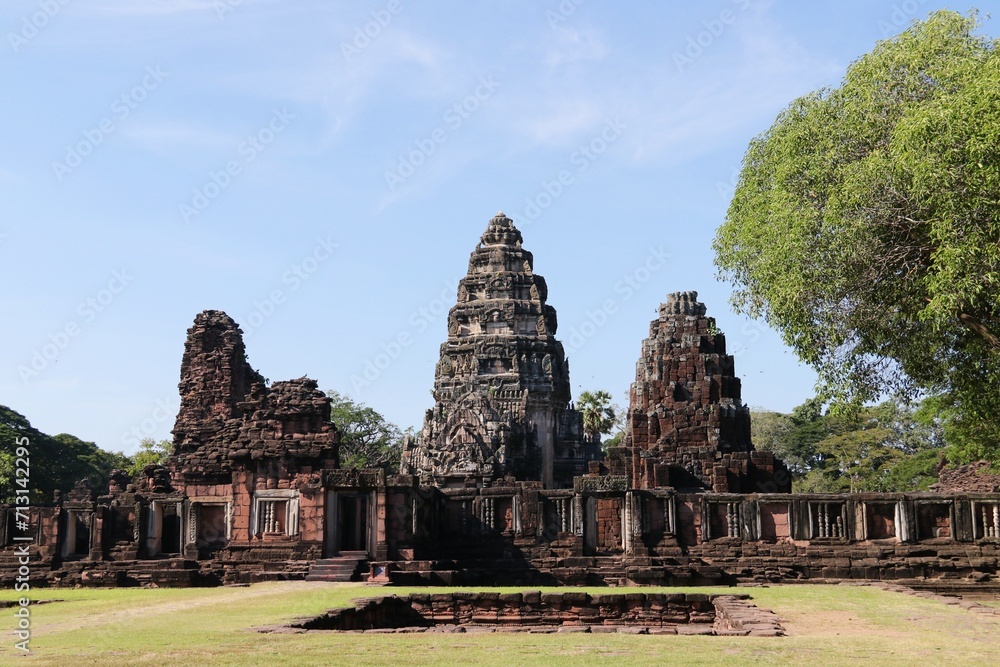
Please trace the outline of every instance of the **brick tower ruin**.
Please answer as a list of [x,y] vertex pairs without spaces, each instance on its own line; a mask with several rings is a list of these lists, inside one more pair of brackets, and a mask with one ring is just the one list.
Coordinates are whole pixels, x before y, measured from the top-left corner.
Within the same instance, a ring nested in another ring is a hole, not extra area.
[[599,442],[584,439],[581,414],[570,407],[569,368],[562,345],[555,337],[557,320],[555,308],[546,304],[547,290],[545,279],[533,272],[533,255],[522,247],[522,234],[502,211],[489,221],[488,227],[470,258],[468,274],[459,283],[457,304],[451,309],[448,320],[448,340],[441,346],[434,384],[435,407],[427,412],[420,438],[406,443],[401,472],[420,476],[421,481],[438,486],[454,486],[495,481],[507,477],[544,483],[548,487],[567,487],[600,452]]
[[637,363],[636,381],[631,386],[629,416],[625,444],[630,460],[629,475],[632,488],[647,489],[668,486],[680,489],[700,489],[730,493],[790,492],[790,477],[783,463],[770,453],[754,451],[750,434],[750,410],[741,403],[741,382],[735,375],[733,357],[727,354],[725,336],[716,329],[714,318],[706,317],[706,306],[697,300],[697,291],[671,293],[659,309],[659,317],[651,322],[649,337],[643,341],[641,357]]
[[275,382],[268,388],[264,378],[248,364],[241,328],[223,311],[207,310],[197,315],[187,335],[179,385],[181,403],[173,431],[174,447],[173,466],[177,480],[209,482],[229,482],[235,464],[252,460],[261,466],[280,466],[285,476],[293,475],[300,466],[315,468],[337,467],[339,433],[330,421],[331,399],[319,390],[316,380],[304,378]]

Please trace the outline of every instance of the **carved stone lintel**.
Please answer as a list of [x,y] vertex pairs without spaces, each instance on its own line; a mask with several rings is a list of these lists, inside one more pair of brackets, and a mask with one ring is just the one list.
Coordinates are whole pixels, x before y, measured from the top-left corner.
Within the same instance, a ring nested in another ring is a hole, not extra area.
[[629,489],[628,477],[624,475],[604,475],[600,476],[582,476],[574,478],[574,490],[579,493],[590,492],[625,492]]

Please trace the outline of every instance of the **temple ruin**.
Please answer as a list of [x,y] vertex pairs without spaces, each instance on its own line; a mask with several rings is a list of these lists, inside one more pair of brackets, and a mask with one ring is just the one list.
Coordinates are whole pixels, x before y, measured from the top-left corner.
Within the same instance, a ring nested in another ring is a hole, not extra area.
[[[955,590],[996,587],[1000,548],[1000,495],[994,487],[950,486],[943,492],[876,494],[792,494],[787,468],[770,453],[755,450],[750,437],[750,417],[724,336],[693,291],[669,294],[639,351],[624,443],[605,451],[583,432],[581,415],[570,402],[569,365],[558,339],[556,311],[513,222],[501,212],[490,221],[461,281],[433,381],[434,401],[418,437],[407,441],[399,470],[343,469],[339,460],[340,434],[330,419],[330,400],[309,377],[269,383],[250,365],[239,325],[220,310],[200,313],[187,333],[179,384],[181,403],[175,426],[173,454],[164,466],[149,466],[135,480],[116,470],[105,489],[94,489],[85,481],[47,505],[29,507],[29,530],[19,529],[15,506],[0,506],[0,580],[13,582],[27,548],[32,585],[219,585],[279,579],[362,580],[401,584],[548,585],[693,584],[846,579],[890,580],[918,587]],[[534,605],[521,596],[516,615]]]

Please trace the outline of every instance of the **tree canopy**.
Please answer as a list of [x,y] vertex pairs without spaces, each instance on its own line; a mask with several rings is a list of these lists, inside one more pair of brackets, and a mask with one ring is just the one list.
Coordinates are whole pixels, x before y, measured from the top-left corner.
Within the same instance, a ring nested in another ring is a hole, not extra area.
[[131,460],[123,454],[110,452],[100,449],[94,442],[87,442],[68,434],[50,436],[35,429],[23,415],[5,406],[0,406],[0,502],[13,502],[15,494],[16,455],[18,442],[27,437],[28,458],[30,474],[29,480],[30,498],[33,503],[51,502],[56,489],[66,492],[72,489],[76,483],[85,478],[90,479],[95,488],[105,483],[112,468],[127,468]]
[[141,439],[139,450],[129,458],[128,464],[122,468],[127,472],[135,479],[143,470],[146,466],[156,464],[163,464],[172,452],[172,444],[170,440],[165,440],[157,441],[149,437]]
[[403,434],[397,426],[389,422],[376,410],[335,391],[327,391],[328,396],[332,399],[331,419],[341,432],[340,463],[343,468],[374,468],[379,467],[394,471],[398,470],[401,458]]
[[996,41],[977,34],[977,16],[939,11],[852,63],[839,88],[819,90],[796,100],[747,149],[735,194],[714,244],[720,276],[734,285],[733,304],[739,311],[772,324],[798,355],[817,370],[824,397],[857,406],[891,393],[910,397],[934,395],[948,441],[956,445],[962,458],[1000,458],[1000,380],[1000,57]]
[[939,467],[946,454],[939,421],[921,406],[893,400],[846,414],[824,412],[822,402],[814,397],[788,414],[752,409],[752,437],[757,449],[772,451],[787,464],[793,475],[793,490],[799,492],[895,492],[925,490],[936,481]]

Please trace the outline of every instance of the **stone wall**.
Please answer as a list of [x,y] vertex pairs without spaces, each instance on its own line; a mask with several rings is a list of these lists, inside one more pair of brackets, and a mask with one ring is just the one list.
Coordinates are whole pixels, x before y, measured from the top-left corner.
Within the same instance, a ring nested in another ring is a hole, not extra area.
[[931,490],[944,493],[981,493],[1000,492],[1000,474],[990,473],[990,463],[986,461],[980,461],[972,464],[944,467],[939,474],[939,482],[931,486]]
[[630,631],[639,634],[710,634],[776,636],[783,634],[783,629],[774,614],[750,604],[747,595],[710,595],[694,593],[640,593],[591,595],[584,592],[555,592],[526,591],[515,593],[478,592],[430,593],[414,593],[404,597],[390,596],[355,600],[353,607],[333,609],[317,617],[305,618],[280,627],[261,628],[262,631],[281,631],[286,629],[356,631],[404,630],[421,631],[433,628],[470,631],[495,629],[521,631]]
[[[305,577],[311,563],[323,557],[327,526],[324,501],[331,492],[370,490],[377,524],[368,553],[373,567],[400,584],[532,585],[711,584],[758,582],[843,580],[894,581],[917,587],[997,589],[1000,585],[1000,540],[993,520],[1000,517],[1000,494],[713,494],[620,488],[600,476],[574,490],[542,489],[538,483],[514,483],[481,489],[435,489],[412,485],[412,478],[330,471],[311,488],[293,488],[297,479],[260,478],[249,472],[237,475],[233,487],[191,486],[192,495],[130,492],[88,500],[65,500],[61,506],[30,509],[36,542],[30,546],[33,584],[76,585],[194,585]],[[298,528],[293,534],[251,532],[254,495],[265,492],[295,493]],[[199,508],[217,501],[231,503],[231,533],[220,547],[204,548],[199,538]],[[175,505],[179,519],[175,540],[185,539],[182,552],[158,553],[149,550],[155,506]],[[0,553],[0,581],[11,583],[18,574],[16,545],[9,541]],[[4,536],[9,534],[13,507],[2,510]],[[233,488],[234,496],[213,495]]]

